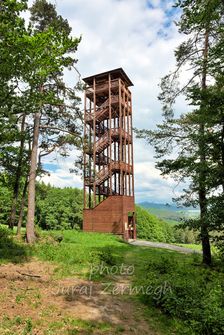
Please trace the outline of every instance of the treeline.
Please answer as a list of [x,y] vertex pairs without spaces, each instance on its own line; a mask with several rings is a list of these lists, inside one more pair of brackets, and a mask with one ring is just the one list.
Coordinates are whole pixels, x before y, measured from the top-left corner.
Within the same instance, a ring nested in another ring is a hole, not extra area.
[[[80,100],[77,93],[81,88],[77,75],[75,53],[80,42],[80,38],[73,37],[67,20],[58,15],[55,6],[44,0],[36,0],[29,9],[27,0],[6,0],[1,2],[0,17],[0,182],[1,186],[0,195],[4,197],[4,208],[0,215],[1,221],[5,220],[11,229],[17,224],[19,233],[24,217],[24,208],[26,216],[26,239],[28,243],[33,243],[35,239],[34,223],[36,219],[36,178],[45,173],[42,162],[43,158],[56,151],[61,155],[66,156],[71,148],[77,148],[81,147],[82,121],[82,114],[79,108]],[[66,82],[64,72],[69,70],[74,81],[70,87]],[[29,22],[25,22],[21,15],[28,10],[30,16]],[[5,217],[5,212],[6,208],[9,215]]]
[[[155,149],[157,161],[157,166],[161,171],[162,175],[168,175],[174,178],[178,184],[186,181],[185,188],[182,195],[176,200],[185,206],[200,206],[200,218],[186,221],[185,225],[199,230],[203,251],[203,262],[208,265],[212,263],[210,241],[215,241],[223,250],[224,228],[224,66],[224,32],[223,28],[224,12],[224,2],[220,0],[178,0],[174,6],[183,12],[177,25],[180,33],[185,34],[185,39],[175,51],[176,63],[176,69],[164,77],[161,82],[161,93],[159,98],[163,106],[163,122],[157,126],[155,131],[144,129],[136,131],[138,137],[146,139]],[[175,101],[180,95],[184,96],[190,108],[190,112],[175,111]],[[185,77],[179,79],[184,70]]]
[[82,219],[83,205],[83,194],[82,190],[75,188],[67,187],[62,189],[62,188],[53,187],[49,185],[46,185],[43,183],[37,185],[36,213],[36,223],[40,228],[49,230],[50,229],[55,230],[74,229],[78,230],[82,228],[82,224],[83,218]]
[[[83,193],[80,189],[68,187],[60,188],[42,183],[37,183],[36,188],[35,224],[38,227],[45,230],[53,230],[76,229],[78,230],[82,228]],[[0,224],[4,225],[8,225],[11,209],[12,193],[12,189],[6,187],[0,182]],[[24,228],[26,225],[26,219],[28,207],[27,208],[28,200],[28,196],[26,196],[24,202],[23,215],[20,219],[18,211],[16,217],[16,221],[21,220],[21,227],[17,227],[17,233],[20,233],[20,228]],[[21,202],[21,194],[17,201]]]

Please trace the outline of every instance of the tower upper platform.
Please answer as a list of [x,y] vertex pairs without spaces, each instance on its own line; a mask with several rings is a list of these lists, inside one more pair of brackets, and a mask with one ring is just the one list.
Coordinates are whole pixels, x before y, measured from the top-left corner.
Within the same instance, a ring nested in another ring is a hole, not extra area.
[[97,82],[100,81],[108,80],[108,75],[110,74],[112,80],[120,78],[123,80],[127,87],[132,86],[134,86],[132,82],[129,78],[125,72],[122,68],[118,68],[116,69],[115,69],[101,73],[91,76],[83,78],[83,81],[90,86],[92,86],[94,78],[95,78]]

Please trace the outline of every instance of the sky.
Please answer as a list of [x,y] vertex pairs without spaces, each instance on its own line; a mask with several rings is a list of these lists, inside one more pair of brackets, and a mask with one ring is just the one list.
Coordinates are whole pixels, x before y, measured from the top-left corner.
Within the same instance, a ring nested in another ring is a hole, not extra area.
[[[166,0],[50,0],[56,6],[58,13],[68,20],[74,36],[83,36],[76,55],[78,60],[77,67],[83,78],[87,76],[117,68],[122,67],[135,85],[131,88],[133,103],[133,127],[152,129],[162,120],[161,104],[158,99],[160,79],[175,67],[174,50],[184,38],[178,32],[174,21],[178,19],[180,13],[172,7],[174,1]],[[172,179],[160,177],[160,171],[155,168],[155,161],[153,148],[148,145],[142,140],[134,139],[134,159],[135,193],[136,202],[148,201],[158,203],[171,202],[173,197],[178,196],[181,190]],[[41,179],[53,185],[61,187],[68,186],[81,188],[83,184],[81,177],[70,173],[69,170],[73,165],[76,152],[72,151],[69,158],[62,158],[54,154],[45,158],[44,167],[50,172]],[[180,113],[186,109],[184,100],[179,99],[176,107]],[[66,74],[69,84],[76,84],[77,74]]]

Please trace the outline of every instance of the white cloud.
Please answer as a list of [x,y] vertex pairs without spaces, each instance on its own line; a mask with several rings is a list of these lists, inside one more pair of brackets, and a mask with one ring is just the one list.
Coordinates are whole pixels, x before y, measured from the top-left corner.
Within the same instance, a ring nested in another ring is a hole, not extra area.
[[[158,85],[161,77],[168,73],[173,68],[175,63],[173,51],[182,39],[172,21],[178,14],[172,17],[169,11],[174,1],[148,0],[58,0],[56,3],[58,12],[68,20],[73,29],[74,36],[83,35],[77,54],[78,62],[77,66],[83,77],[98,73],[118,67],[123,67],[133,82],[135,86],[131,88],[133,97],[133,123],[135,127],[153,128],[161,119],[161,106],[157,99],[159,91]],[[163,179],[154,167],[153,149],[145,145],[142,141],[134,140],[135,160],[136,200],[170,201],[173,196],[173,182]],[[81,187],[80,179],[68,173],[74,157],[71,157],[65,161],[58,161],[58,168],[50,176],[43,179],[59,186],[76,186]],[[178,104],[179,110],[184,110],[186,104],[181,100]],[[66,75],[69,82],[74,83],[77,78]]]
[[180,187],[178,187],[177,183],[170,178],[165,178],[160,176],[160,172],[155,168],[153,162],[147,162],[141,163],[135,163],[135,193],[137,202],[148,200],[154,202],[166,202],[171,200],[171,199],[180,195]]
[[46,175],[40,179],[42,181],[47,184],[51,184],[51,185],[63,188],[64,187],[74,187],[82,188],[83,184],[80,176],[75,175],[70,173],[68,169],[65,169],[67,168],[63,166],[62,168],[60,165],[60,167],[55,170],[56,171],[51,171],[49,175]]

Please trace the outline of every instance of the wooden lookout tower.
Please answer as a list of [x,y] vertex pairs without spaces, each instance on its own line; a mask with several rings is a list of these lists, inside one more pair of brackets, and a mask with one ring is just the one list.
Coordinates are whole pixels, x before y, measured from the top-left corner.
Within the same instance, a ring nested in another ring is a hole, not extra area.
[[134,85],[132,83],[121,67],[113,70],[88,77],[83,79],[87,86],[85,91],[84,106],[84,204],[83,227],[84,231],[112,233],[122,235],[124,239],[136,239],[135,213],[134,190],[133,155],[132,114],[132,105],[131,94],[129,87]]

